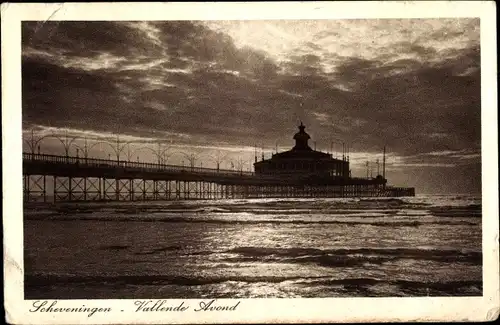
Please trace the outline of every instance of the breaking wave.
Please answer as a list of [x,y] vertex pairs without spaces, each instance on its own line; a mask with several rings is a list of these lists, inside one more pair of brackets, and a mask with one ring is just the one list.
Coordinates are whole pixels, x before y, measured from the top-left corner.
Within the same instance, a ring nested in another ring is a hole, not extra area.
[[473,220],[454,220],[450,218],[441,219],[426,215],[417,215],[409,220],[394,219],[388,218],[384,215],[368,213],[361,213],[357,215],[342,215],[338,218],[332,217],[331,219],[322,215],[309,215],[290,218],[289,215],[280,214],[276,215],[266,216],[262,218],[249,218],[248,214],[242,215],[238,215],[222,213],[208,216],[192,214],[185,214],[181,216],[177,214],[170,214],[162,213],[137,216],[136,215],[98,214],[70,215],[59,215],[57,214],[29,216],[29,220],[56,220],[61,221],[82,220],[105,221],[128,222],[151,222],[174,223],[182,223],[186,222],[193,223],[218,224],[278,224],[301,225],[320,224],[329,225],[364,225],[384,227],[416,227],[434,224],[435,225],[468,225],[473,226],[478,225],[478,222]]
[[[480,218],[482,214],[481,200],[455,201],[455,197],[437,197],[435,201],[416,198],[397,199],[393,198],[335,199],[262,199],[236,200],[194,201],[124,202],[112,202],[62,203],[40,206],[26,206],[25,215],[26,219],[76,220],[151,221],[178,222],[185,219],[191,222],[197,222],[200,216],[207,217],[215,222],[235,222],[222,217],[232,214],[240,216],[245,214],[249,216],[299,216],[301,221],[307,223],[316,221],[307,220],[307,216],[314,216],[321,215],[327,217],[380,217],[389,216],[426,217],[430,216],[442,218],[467,218],[471,217]],[[420,225],[420,220],[400,225],[416,226]],[[272,220],[260,220],[257,217],[256,222],[275,222]],[[339,220],[327,220],[321,222],[328,222],[339,223]],[[209,222],[206,218],[202,218],[200,222]],[[282,217],[279,222],[287,222]],[[299,222],[297,219],[291,222]]]
[[327,249],[305,248],[274,248],[252,247],[240,247],[225,252],[237,254],[224,260],[234,262],[268,261],[302,263],[312,263],[327,267],[348,266],[354,266],[368,264],[379,264],[400,259],[427,260],[433,261],[455,263],[464,263],[474,265],[482,263],[482,253],[474,251],[425,249],[390,248],[382,249],[370,248],[348,249]]

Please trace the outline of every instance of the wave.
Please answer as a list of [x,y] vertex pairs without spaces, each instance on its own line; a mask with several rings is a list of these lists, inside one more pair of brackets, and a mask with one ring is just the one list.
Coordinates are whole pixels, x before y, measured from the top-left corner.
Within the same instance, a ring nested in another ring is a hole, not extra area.
[[279,217],[273,219],[265,218],[249,218],[249,214],[242,216],[229,214],[206,217],[200,217],[196,215],[172,216],[164,213],[163,214],[133,215],[102,215],[96,214],[74,215],[45,214],[28,216],[27,219],[34,220],[81,221],[85,220],[100,221],[131,222],[136,222],[191,223],[216,224],[277,224],[300,225],[366,225],[382,227],[416,227],[430,225],[454,225],[477,226],[477,222],[465,220],[460,220],[427,218],[424,216],[419,220],[382,219],[380,215],[369,214],[360,216],[347,216],[350,217],[360,217],[357,219],[350,219],[345,218],[334,220],[325,219],[325,215],[320,215],[318,219],[306,219],[303,215],[301,219],[294,218],[290,219],[288,215],[276,215]]
[[[179,245],[168,246],[133,252],[134,255],[149,255],[171,251],[175,251],[182,256],[216,256],[218,262],[229,263],[256,263],[279,263],[313,264],[325,267],[351,267],[369,264],[378,264],[405,259],[434,261],[444,263],[459,263],[471,265],[482,265],[482,252],[472,251],[408,248],[367,248],[345,249],[291,248],[242,247],[221,251],[206,250],[196,251],[186,251]],[[134,249],[130,246],[105,246],[100,249],[115,250]]]
[[362,297],[387,296],[395,296],[388,293],[388,288],[381,292],[377,290],[372,291],[371,288],[377,286],[393,286],[397,288],[391,292],[397,292],[397,296],[448,296],[452,295],[467,296],[482,296],[482,292],[483,286],[482,281],[464,280],[459,281],[431,282],[414,281],[397,279],[393,280],[386,280],[370,278],[350,278],[348,279],[320,279],[304,280],[297,282],[310,286],[318,286],[331,288],[340,287],[342,292],[346,294],[364,296]]
[[380,264],[391,261],[402,259],[425,260],[454,263],[462,263],[476,265],[481,265],[482,261],[482,253],[473,251],[425,249],[389,248],[382,249],[370,248],[346,249],[327,249],[305,248],[274,248],[252,247],[238,247],[224,253],[237,254],[224,260],[234,262],[272,261],[277,262],[300,263],[313,263],[322,266],[328,267],[341,266],[345,267],[362,265],[367,264]]
[[286,281],[290,281],[304,279],[301,277],[284,277],[262,276],[256,276],[252,277],[248,276],[243,277],[237,276],[211,277],[191,277],[163,275],[103,275],[99,276],[69,275],[27,275],[25,277],[25,284],[30,286],[43,285],[54,285],[62,283],[100,284],[131,285],[140,285],[171,284],[188,286],[195,285],[199,285],[216,284],[233,281],[253,283],[258,282],[278,283]]
[[151,250],[136,252],[133,254],[138,255],[148,255],[155,254],[160,252],[175,251],[182,250],[182,247],[178,245],[172,245],[164,247],[163,247],[151,249]]
[[[322,287],[331,288],[332,291],[339,287],[344,291],[356,295],[356,293],[371,297],[373,293],[368,288],[380,285],[385,286],[390,285],[398,287],[398,297],[402,294],[425,295],[446,295],[459,293],[463,295],[481,295],[482,289],[482,281],[472,281],[468,280],[439,282],[428,282],[404,280],[400,279],[354,278],[335,279],[329,276],[310,277],[286,276],[223,276],[199,277],[156,275],[126,275],[92,276],[48,275],[29,275],[25,276],[25,285],[29,291],[36,287],[56,286],[60,284],[103,287],[121,287],[125,285],[144,285],[149,286],[160,285],[193,286],[216,285],[233,282],[250,284],[259,283],[288,283],[286,285]],[[385,293],[376,295],[390,296],[395,294]]]
[[456,207],[458,206],[447,206],[433,207],[429,208],[429,213],[435,216],[440,217],[482,217],[482,206],[479,204],[470,204],[463,206]]
[[104,246],[101,246],[100,249],[105,250],[125,250],[131,247],[132,246],[126,245],[108,245]]
[[338,285],[361,286],[371,286],[379,284],[392,285],[408,288],[423,288],[446,289],[467,286],[477,286],[482,287],[482,281],[464,280],[459,281],[437,282],[427,282],[403,280],[399,279],[391,280],[385,280],[373,278],[359,278],[337,279],[317,279],[313,278],[311,279],[303,279],[296,282],[298,283],[333,286]]
[[[105,217],[113,214],[118,215],[124,220],[132,220],[128,216],[144,221],[162,221],[162,215],[169,214],[176,214],[183,217],[192,214],[200,216],[223,216],[229,214],[245,214],[258,217],[265,215],[292,215],[302,217],[311,215],[338,216],[382,217],[387,216],[423,216],[469,218],[481,217],[482,213],[481,204],[475,201],[463,200],[453,203],[451,199],[422,202],[423,198],[407,198],[403,199],[387,198],[367,198],[359,199],[352,198],[348,199],[270,199],[203,201],[171,201],[149,202],[113,202],[59,203],[43,207],[27,204],[23,214],[28,219],[80,218],[84,220],[112,220]],[[118,216],[114,220],[118,220]]]

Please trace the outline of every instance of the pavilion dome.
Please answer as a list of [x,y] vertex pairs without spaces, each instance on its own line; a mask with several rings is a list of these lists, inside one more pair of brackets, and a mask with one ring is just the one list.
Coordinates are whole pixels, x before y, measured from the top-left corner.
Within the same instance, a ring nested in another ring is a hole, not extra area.
[[296,142],[295,146],[291,149],[294,150],[313,150],[308,146],[308,141],[310,138],[309,133],[308,135],[305,131],[305,127],[301,121],[301,123],[299,127],[299,132],[296,133],[293,138]]

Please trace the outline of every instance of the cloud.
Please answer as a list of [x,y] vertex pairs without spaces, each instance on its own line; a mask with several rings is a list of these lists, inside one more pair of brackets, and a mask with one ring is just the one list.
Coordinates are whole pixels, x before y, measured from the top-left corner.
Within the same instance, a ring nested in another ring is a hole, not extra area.
[[[404,163],[425,169],[440,165],[462,164],[450,160],[478,162],[480,145],[480,71],[479,20],[474,19],[392,20],[272,21],[239,21],[97,22],[22,22],[23,64],[23,124],[26,129],[36,126],[74,129],[98,133],[108,132],[145,138],[167,137],[180,144],[208,146],[251,147],[255,144],[267,148],[292,146],[297,121],[302,120],[319,147],[329,148],[331,141],[346,141],[354,151],[379,154],[384,145]],[[424,161],[408,158],[422,153],[452,151],[457,156],[426,156]]]

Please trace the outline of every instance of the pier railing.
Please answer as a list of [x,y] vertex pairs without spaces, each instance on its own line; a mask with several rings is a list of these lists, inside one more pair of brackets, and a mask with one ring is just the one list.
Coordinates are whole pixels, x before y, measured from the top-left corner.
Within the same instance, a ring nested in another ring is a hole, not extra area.
[[[162,172],[160,171],[171,172],[182,172],[199,173],[232,176],[230,175],[255,176],[254,172],[239,170],[220,169],[203,167],[189,166],[183,166],[167,164],[144,162],[136,162],[125,160],[115,160],[69,156],[64,156],[44,154],[23,153],[23,161],[34,161],[52,163],[69,164],[81,166],[126,168],[140,169],[145,171]],[[271,175],[269,178],[273,178]]]

